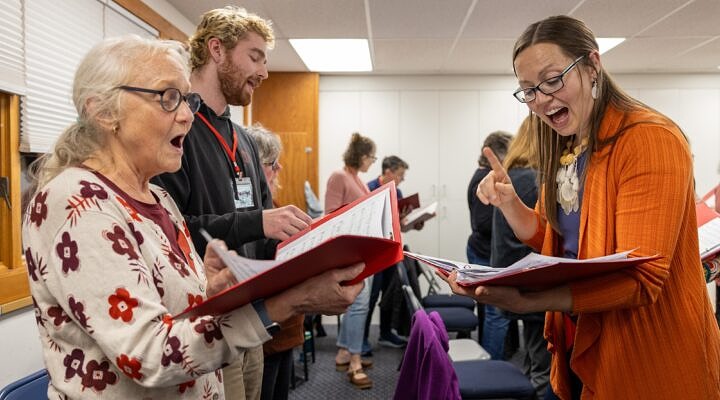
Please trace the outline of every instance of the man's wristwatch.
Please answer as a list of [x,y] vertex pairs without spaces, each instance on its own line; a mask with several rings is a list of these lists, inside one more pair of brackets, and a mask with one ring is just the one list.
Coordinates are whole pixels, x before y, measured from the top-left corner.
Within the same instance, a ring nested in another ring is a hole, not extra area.
[[259,317],[265,328],[268,334],[272,336],[278,333],[281,328],[279,323],[272,321],[269,317],[264,303],[264,299],[260,299],[252,302],[252,304]]

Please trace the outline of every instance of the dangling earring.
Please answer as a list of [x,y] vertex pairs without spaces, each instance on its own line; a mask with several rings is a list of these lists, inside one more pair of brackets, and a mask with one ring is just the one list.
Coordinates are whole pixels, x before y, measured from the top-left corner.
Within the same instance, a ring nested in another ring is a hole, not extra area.
[[119,124],[114,124],[112,128],[112,130],[113,134],[117,136],[119,129]]
[[598,98],[597,89],[597,80],[593,80],[592,85],[591,91],[591,95],[593,99],[597,99]]

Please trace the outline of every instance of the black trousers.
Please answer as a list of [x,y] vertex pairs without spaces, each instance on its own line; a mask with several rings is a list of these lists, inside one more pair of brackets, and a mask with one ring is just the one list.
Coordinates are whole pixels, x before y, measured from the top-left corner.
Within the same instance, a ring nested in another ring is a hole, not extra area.
[[261,394],[261,400],[287,400],[289,395],[289,389],[292,376],[293,349],[282,352],[273,354],[265,357],[264,362],[263,376]]

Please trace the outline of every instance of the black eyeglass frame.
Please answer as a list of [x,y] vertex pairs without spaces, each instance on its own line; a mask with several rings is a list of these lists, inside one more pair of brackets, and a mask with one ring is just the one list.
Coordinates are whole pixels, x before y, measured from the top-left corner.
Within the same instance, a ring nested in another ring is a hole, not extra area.
[[276,159],[272,162],[269,163],[267,162],[262,163],[267,166],[271,167],[272,171],[277,171],[281,168],[280,167],[279,159]]
[[[124,85],[123,85],[116,88],[127,91],[147,93],[160,95],[160,104],[163,110],[167,112],[175,112],[179,107],[183,101],[185,101],[193,115],[199,110],[202,101],[200,95],[193,92],[183,95],[179,89],[171,87],[163,90],[157,90]],[[163,99],[165,95],[169,91],[176,91],[178,94],[178,102],[170,109],[166,108],[166,103]]]
[[[524,103],[533,102],[536,98],[536,92],[539,91],[546,95],[550,95],[560,90],[564,87],[564,76],[572,70],[585,56],[584,55],[577,58],[566,68],[558,75],[549,78],[544,80],[534,87],[525,88],[521,88],[515,91],[513,95],[519,102]],[[543,90],[542,86],[547,84],[558,79],[560,83],[559,87],[549,90]],[[532,96],[522,95],[528,93],[532,93]],[[529,100],[528,97],[532,97]]]

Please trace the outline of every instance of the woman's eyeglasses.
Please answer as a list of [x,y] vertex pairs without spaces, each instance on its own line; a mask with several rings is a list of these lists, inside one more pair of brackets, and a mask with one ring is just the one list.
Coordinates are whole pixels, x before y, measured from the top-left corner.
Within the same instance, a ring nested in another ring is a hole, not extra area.
[[268,162],[262,163],[266,166],[271,167],[271,168],[273,171],[277,171],[281,168],[280,167],[279,159],[276,159],[272,162]]
[[182,94],[178,88],[169,88],[162,90],[157,90],[128,86],[118,86],[117,89],[134,92],[138,92],[156,94],[160,95],[160,104],[163,109],[168,112],[173,112],[177,110],[182,102],[185,101],[190,109],[191,113],[195,114],[199,109],[202,101],[199,94],[191,92],[186,95]]
[[576,59],[558,75],[545,80],[539,83],[537,86],[528,88],[521,88],[514,92],[513,95],[516,99],[522,103],[527,103],[535,100],[537,90],[546,95],[552,94],[558,91],[564,87],[563,77],[574,68],[579,61],[583,59],[586,56],[581,56]]

